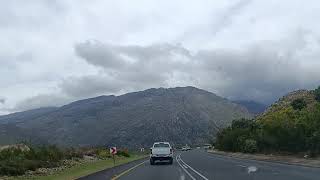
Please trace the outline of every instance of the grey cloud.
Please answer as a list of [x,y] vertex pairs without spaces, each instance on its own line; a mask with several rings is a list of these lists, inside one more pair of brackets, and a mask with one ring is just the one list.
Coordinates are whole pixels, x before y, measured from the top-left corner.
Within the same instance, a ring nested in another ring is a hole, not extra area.
[[[106,44],[96,41],[86,41],[88,42],[77,44],[75,47],[75,51],[79,57],[83,58],[88,63],[104,69],[104,73],[103,74],[80,77],[70,80],[65,80],[60,86],[64,93],[74,96],[91,95],[101,93],[114,93],[131,89],[140,89],[161,86],[168,86],[167,82],[172,73],[172,68],[167,67],[175,67],[176,71],[184,71],[191,67],[189,65],[185,60],[189,61],[192,57],[189,51],[180,45],[162,44],[156,44],[148,46],[129,45],[121,46]],[[91,86],[85,86],[86,82]]]
[[[307,61],[311,61],[315,59],[306,59],[300,56],[304,52],[309,52],[307,48],[309,45],[306,39],[308,35],[299,31],[296,33],[278,41],[263,41],[244,50],[234,51],[217,50],[207,51],[202,51],[197,54],[197,58],[202,60],[202,68],[219,75],[219,80],[224,82],[220,87],[216,88],[214,87],[220,94],[235,99],[249,99],[266,103],[271,103],[279,97],[285,95],[287,92],[298,89],[311,89],[316,87],[320,82],[319,77],[320,73],[315,70],[319,67],[309,67],[302,65]],[[205,85],[207,87],[211,89],[211,86]]]
[[[296,39],[289,38],[280,42],[262,42],[249,47],[244,50],[234,50],[222,49],[204,50],[192,53],[187,49],[179,45],[161,44],[146,46],[133,46],[106,45],[100,42],[81,44],[82,47],[76,50],[78,56],[83,58],[87,63],[95,65],[103,70],[98,73],[90,75],[76,76],[72,76],[63,80],[58,86],[62,94],[50,95],[41,95],[30,98],[18,104],[17,108],[21,110],[33,107],[38,107],[50,105],[60,105],[78,99],[96,96],[104,94],[119,94],[131,91],[141,90],[153,87],[161,87],[184,86],[193,85],[216,93],[219,95],[233,99],[246,99],[253,100],[265,103],[270,103],[286,93],[293,90],[298,89],[313,88],[320,84],[318,67],[306,67],[301,65],[302,60],[298,52],[302,51],[308,46],[307,42],[303,40],[305,36],[300,36]],[[122,65],[109,65],[115,61],[120,61]],[[102,58],[97,58],[96,53],[103,54]],[[83,50],[88,54],[83,57]],[[292,43],[289,49],[287,43]],[[113,56],[107,55],[112,52]],[[296,46],[293,42],[297,42]]]
[[223,12],[219,17],[212,25],[212,30],[211,30],[214,37],[218,32],[219,32],[226,28],[227,27],[232,23],[233,18],[237,17],[243,10],[251,4],[253,0],[240,0],[223,11]]
[[[64,12],[66,5],[63,1],[51,0],[44,0],[40,1],[36,0],[22,1],[16,0],[12,0],[2,4],[0,8],[0,27],[7,28],[12,28],[16,27],[26,29],[37,29],[40,25],[44,26],[48,24],[48,19],[52,20],[57,17],[57,14]],[[31,12],[38,12],[36,13],[29,13]],[[41,13],[41,16],[38,14]]]
[[[164,44],[156,44],[147,46],[129,45],[122,46],[118,45],[105,44],[97,41],[90,41],[78,44],[75,47],[76,54],[88,63],[98,67],[103,70],[96,74],[77,76],[72,76],[63,80],[58,87],[67,100],[84,98],[106,94],[115,94],[155,87],[165,87],[194,85],[215,92],[219,95],[234,99],[248,99],[266,103],[270,103],[282,95],[292,90],[300,88],[312,88],[320,84],[319,78],[319,73],[316,67],[308,68],[301,65],[302,60],[299,54],[309,45],[306,40],[307,36],[302,30],[297,33],[279,41],[262,41],[243,50],[215,49],[211,50],[204,50],[194,53],[180,45]],[[22,109],[29,107],[35,107],[47,104],[54,105],[60,105],[67,101],[60,97],[48,96],[41,95],[26,100],[18,105],[17,108]],[[53,101],[46,98],[50,97]]]
[[106,68],[112,68],[119,67],[125,65],[123,60],[120,55],[113,48],[106,45],[98,42],[94,43],[93,47],[92,42],[88,41],[85,43],[78,44],[75,46],[75,50],[77,54],[91,64],[98,66],[103,66]]
[[102,95],[103,94],[118,94],[121,92],[126,92],[136,90],[140,90],[145,89],[150,87],[167,86],[164,82],[167,78],[161,78],[162,74],[158,75],[153,72],[136,72],[130,71],[132,72],[121,72],[110,74],[103,74],[91,75],[79,77],[70,77],[63,80],[59,87],[63,93],[70,97],[75,98],[85,98]]
[[[0,9],[0,74],[4,74],[0,79],[0,94],[8,99],[3,106],[10,109],[16,105],[21,108],[61,104],[77,99],[103,94],[122,93],[160,86],[167,87],[192,85],[215,92],[221,96],[270,102],[289,91],[298,88],[312,88],[319,84],[319,39],[320,25],[313,21],[320,16],[320,12],[311,10],[320,5],[318,0],[310,0],[305,4],[293,3],[288,0],[270,2],[249,0],[219,1],[207,1],[203,4],[196,1],[181,2],[168,0],[135,2],[127,1],[97,1],[31,0],[25,1],[11,0],[2,2]],[[96,39],[100,41],[83,42],[87,39]],[[35,94],[40,95],[29,98]],[[74,46],[75,42],[80,42]]]
[[5,104],[6,100],[5,98],[0,97],[0,104]]
[[98,66],[102,66],[105,68],[112,68],[123,69],[130,65],[132,67],[137,65],[147,65],[148,62],[153,61],[161,61],[164,63],[170,63],[170,61],[166,62],[166,58],[170,58],[170,56],[178,55],[182,55],[189,58],[191,57],[189,50],[185,49],[181,45],[161,44],[156,44],[148,46],[140,46],[136,45],[124,46],[118,46],[107,44],[102,43],[98,41],[88,41],[84,43],[80,43],[75,45],[75,51],[78,56],[86,60],[90,64]]
[[155,44],[148,46],[139,46],[135,45],[127,46],[119,46],[115,48],[119,50],[119,51],[139,59],[140,60],[151,60],[157,58],[167,57],[168,56],[176,53],[179,54],[189,57],[191,57],[189,50],[185,48],[180,44],[174,45],[170,44],[166,43],[168,44]]
[[[276,52],[270,55],[270,52],[258,51],[254,48],[244,52],[233,53],[223,52],[225,53],[214,52],[203,52],[198,54],[199,58],[204,59],[203,65],[202,69],[207,69],[208,74],[213,71],[219,75],[218,81],[222,81],[224,82],[221,86],[216,88],[220,94],[235,99],[249,99],[266,103],[270,103],[280,96],[292,90],[300,88],[311,88],[319,82],[316,77],[318,74],[314,74],[312,79],[308,75],[308,69],[304,69],[300,65],[298,61],[290,60],[277,56]],[[210,85],[205,85],[211,89],[216,87],[210,87]]]
[[124,84],[118,80],[103,74],[98,74],[100,75],[91,75],[80,77],[71,77],[64,80],[59,86],[61,88],[62,92],[69,96],[73,97],[82,98],[101,95],[102,94],[108,94],[115,93],[121,90],[121,88],[126,84]]
[[41,94],[23,100],[17,103],[17,105],[10,111],[21,111],[33,109],[41,107],[47,107],[60,106],[65,104],[73,100],[75,100],[60,94]]
[[[89,92],[117,92],[134,87],[138,88],[160,86],[195,85],[216,92],[220,95],[234,99],[249,99],[267,103],[271,102],[280,96],[292,90],[300,88],[314,88],[320,81],[316,79],[319,74],[315,69],[307,68],[301,65],[302,59],[298,55],[308,44],[304,39],[307,37],[303,36],[296,36],[275,42],[261,42],[251,46],[244,50],[237,50],[219,49],[200,51],[193,55],[189,50],[183,47],[167,44],[162,44],[146,46],[126,46],[104,45],[86,44],[92,53],[91,56],[83,57],[88,63],[95,64],[99,64],[101,68],[104,68],[104,73],[109,76],[112,80],[106,80],[102,82],[98,80],[91,80],[93,89],[84,85],[85,81],[82,79],[77,82],[76,86],[68,88],[68,92],[77,87],[84,87],[77,92],[87,92],[83,94],[89,94]],[[110,57],[109,59],[103,58],[97,59],[94,54],[96,47],[100,54],[113,52],[115,57],[120,57],[120,59]],[[124,64],[121,66],[116,66],[108,65],[114,61],[120,61]],[[79,48],[77,54],[82,57],[82,53]],[[88,51],[84,45],[82,50]],[[133,61],[126,61],[125,58],[131,59]],[[286,46],[289,42],[292,46]],[[93,79],[100,77],[89,77]]]

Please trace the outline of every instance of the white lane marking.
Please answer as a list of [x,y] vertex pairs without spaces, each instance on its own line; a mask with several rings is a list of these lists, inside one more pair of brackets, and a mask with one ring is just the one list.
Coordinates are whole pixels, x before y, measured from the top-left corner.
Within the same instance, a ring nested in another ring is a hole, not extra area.
[[182,170],[182,168],[178,168],[180,176],[180,180],[185,180],[185,174]]
[[178,156],[176,156],[176,160],[181,168],[183,169],[192,180],[196,180],[186,169],[182,166],[178,159]]
[[238,165],[237,166],[245,168],[247,166],[243,165],[240,164]]
[[190,168],[188,169],[190,169],[197,174],[202,178],[205,180],[210,180],[203,175],[190,166],[182,160],[181,156],[180,155],[182,154],[179,154],[179,157],[182,163],[188,167]]
[[128,173],[134,169],[138,167],[147,162],[149,161],[147,160],[142,162],[141,163],[134,166],[122,172],[118,175],[116,175],[112,178],[110,179],[112,180],[116,180],[120,178],[122,176]]
[[185,180],[185,176],[183,174],[180,176],[180,180]]
[[250,166],[249,168],[248,166],[248,174],[256,172],[258,169],[258,168],[254,166]]

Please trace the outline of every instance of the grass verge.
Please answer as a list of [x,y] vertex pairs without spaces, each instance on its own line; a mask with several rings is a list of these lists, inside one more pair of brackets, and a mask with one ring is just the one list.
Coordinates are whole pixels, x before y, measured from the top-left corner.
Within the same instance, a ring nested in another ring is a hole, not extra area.
[[[69,180],[74,179],[88,175],[105,169],[113,167],[113,161],[112,159],[109,159],[105,160],[99,160],[91,162],[87,162],[82,164],[76,165],[70,168],[63,170],[52,175],[44,176],[23,177],[21,177],[11,178],[14,180],[24,180],[28,179],[37,180]],[[116,166],[119,165],[123,164],[136,160],[146,157],[145,155],[131,155],[133,156],[127,158],[123,157],[116,157]]]

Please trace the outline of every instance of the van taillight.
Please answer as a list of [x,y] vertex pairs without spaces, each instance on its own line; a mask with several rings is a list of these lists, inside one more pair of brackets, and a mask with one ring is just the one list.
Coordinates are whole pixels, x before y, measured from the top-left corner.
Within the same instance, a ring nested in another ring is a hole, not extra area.
[[170,151],[171,155],[173,152],[173,150],[171,148]]

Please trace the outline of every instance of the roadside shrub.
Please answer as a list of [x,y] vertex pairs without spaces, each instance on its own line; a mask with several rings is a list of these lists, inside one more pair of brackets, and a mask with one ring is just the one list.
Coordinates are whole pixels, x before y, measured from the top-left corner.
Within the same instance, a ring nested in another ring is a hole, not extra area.
[[96,154],[97,152],[97,157],[100,159],[104,159],[111,158],[111,156],[108,150],[106,149],[101,149],[97,150]]
[[117,153],[118,156],[129,157],[130,157],[130,153],[129,155],[128,151],[124,150],[119,150]]
[[17,167],[11,165],[7,165],[6,163],[2,164],[0,166],[0,174],[3,175],[11,175],[13,176],[20,175],[24,174],[25,170],[26,169],[21,168],[17,168]]
[[34,159],[35,158],[44,161],[56,162],[59,161],[64,158],[64,154],[63,153],[58,147],[54,146],[50,145],[52,146],[43,146],[34,149],[35,153],[32,155],[35,155]]
[[320,130],[319,130],[315,132],[312,135],[306,139],[307,143],[306,143],[309,150],[309,154],[311,157],[315,157],[316,155],[320,153]]
[[217,134],[217,138],[216,145],[217,143],[217,148],[221,150],[237,152],[235,151],[241,151],[242,145],[244,143],[245,139],[249,138],[251,135],[249,129],[235,128],[237,129],[226,128]]
[[0,175],[12,175],[12,176],[25,174],[24,173],[29,170],[35,170],[38,168],[50,168],[59,166],[61,164],[61,160],[68,158],[72,158],[73,154],[74,155],[78,156],[78,153],[71,149],[69,150],[62,150],[55,146],[41,146],[39,147],[31,147],[26,150],[20,149],[16,147],[7,148],[0,151]]
[[17,159],[13,160],[9,160],[1,161],[0,164],[0,174],[5,175],[21,175],[25,173],[25,171],[30,170],[34,171],[35,170],[38,168],[43,167],[43,163],[40,161],[35,160],[19,159],[20,160]]
[[64,153],[64,155],[66,159],[79,158],[83,158],[83,154],[79,149],[77,150],[73,148],[69,148],[71,149],[66,149]]
[[302,110],[297,111],[290,107],[283,108],[266,115],[261,119],[257,119],[252,121],[243,120],[237,120],[232,123],[232,125],[221,130],[217,133],[216,140],[216,146],[219,150],[250,153],[259,152],[270,153],[274,152],[297,153],[308,153],[312,157],[320,154],[320,103],[312,104],[311,108],[303,108],[304,103],[298,99],[292,106]]
[[243,146],[242,147],[242,152],[247,153],[253,153],[257,152],[258,148],[256,140],[250,139],[246,139],[244,142]]
[[306,102],[302,99],[298,99],[294,100],[292,103],[291,101],[291,106],[292,106],[294,110],[301,110],[307,106]]

